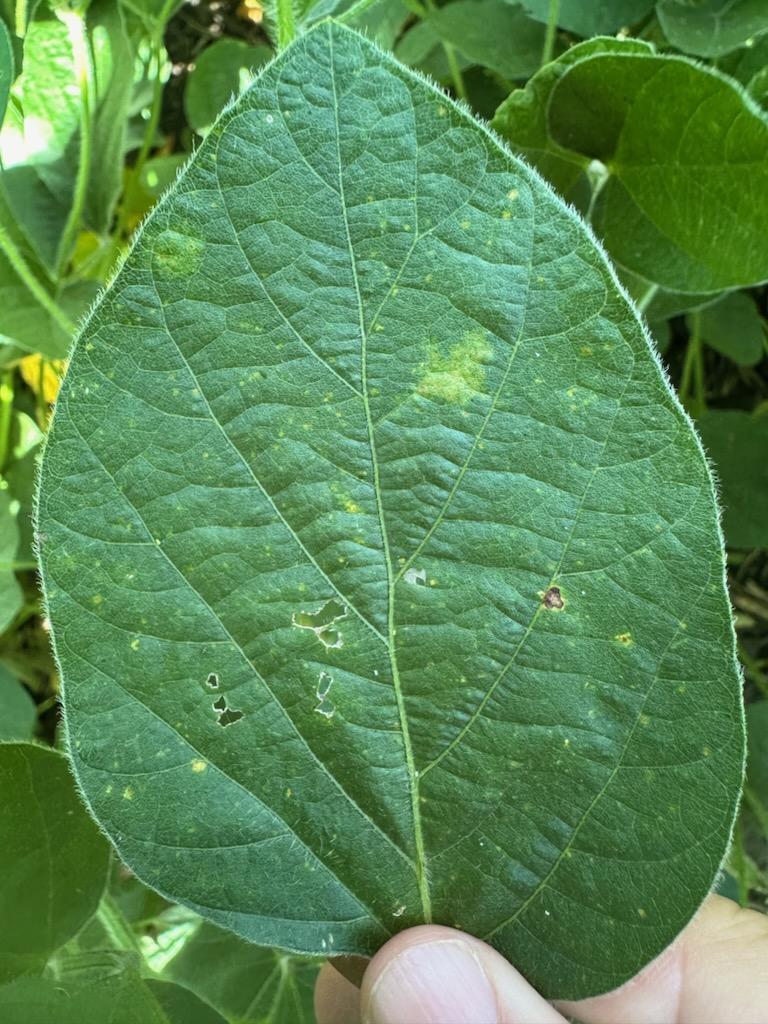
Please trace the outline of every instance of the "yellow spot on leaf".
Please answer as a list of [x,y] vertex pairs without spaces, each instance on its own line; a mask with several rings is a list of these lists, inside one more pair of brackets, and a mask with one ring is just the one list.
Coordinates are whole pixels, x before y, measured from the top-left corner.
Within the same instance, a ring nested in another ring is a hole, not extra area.
[[634,642],[631,633],[625,632],[615,636],[615,640],[622,644],[626,646],[631,646]]
[[201,773],[205,772],[208,766],[207,761],[200,759],[196,759],[192,761],[191,765],[193,773]]
[[134,790],[131,786],[127,786],[123,792],[123,798],[126,800],[133,800],[135,794]]
[[430,347],[427,354],[427,362],[417,389],[418,393],[422,396],[451,403],[464,404],[480,391],[485,379],[485,368],[483,364],[489,360],[493,351],[483,331],[472,331],[467,333],[461,341],[451,347],[447,355],[442,353],[436,346]]

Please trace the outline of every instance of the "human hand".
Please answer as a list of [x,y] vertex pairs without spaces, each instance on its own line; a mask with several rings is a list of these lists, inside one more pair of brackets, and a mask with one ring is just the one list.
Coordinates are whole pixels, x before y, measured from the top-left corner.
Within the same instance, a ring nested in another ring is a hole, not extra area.
[[324,966],[318,981],[315,998],[318,1024],[566,1024],[566,1015],[586,1024],[768,1024],[768,917],[739,907],[728,899],[711,895],[695,919],[671,946],[636,977],[612,993],[576,1002],[560,1002],[556,1008],[540,996],[506,960],[484,943],[461,932],[439,926],[424,926],[406,930],[393,938],[371,959],[359,990],[330,965]]

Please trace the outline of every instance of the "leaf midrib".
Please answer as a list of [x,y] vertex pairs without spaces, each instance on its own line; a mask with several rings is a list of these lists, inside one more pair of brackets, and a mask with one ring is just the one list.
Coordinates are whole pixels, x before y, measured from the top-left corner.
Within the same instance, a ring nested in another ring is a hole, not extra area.
[[383,505],[378,458],[368,392],[367,355],[368,342],[363,305],[349,223],[345,193],[338,112],[339,108],[333,45],[333,30],[330,22],[328,28],[329,63],[332,86],[340,201],[357,304],[361,346],[361,373],[362,395],[369,441],[375,495],[387,580],[387,645],[409,779],[415,848],[417,857],[416,872],[424,919],[428,924],[432,919],[431,898],[426,868],[426,854],[421,820],[419,786],[403,690],[399,675],[394,620],[394,600],[395,582]]

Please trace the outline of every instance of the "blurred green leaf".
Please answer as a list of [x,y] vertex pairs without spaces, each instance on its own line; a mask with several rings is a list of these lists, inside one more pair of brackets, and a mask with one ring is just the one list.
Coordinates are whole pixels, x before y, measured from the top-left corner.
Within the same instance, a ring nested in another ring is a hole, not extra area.
[[702,309],[699,314],[702,340],[712,348],[731,359],[739,366],[754,366],[765,355],[765,333],[762,320],[753,299],[743,292],[732,292]]
[[19,503],[19,511],[17,515],[17,526],[19,537],[16,557],[18,561],[28,563],[34,558],[33,549],[33,524],[32,519],[34,492],[37,472],[37,458],[38,450],[43,438],[43,434],[35,421],[25,413],[15,412],[13,417],[10,438],[10,458],[5,471],[5,475],[10,493]]
[[686,58],[637,53],[634,44],[614,42],[611,53],[596,54],[571,65],[553,87],[548,110],[548,129],[559,145],[602,162],[609,174],[595,201],[591,220],[613,258],[621,265],[672,291],[705,292],[759,283],[768,277],[768,122],[736,83]]
[[12,84],[15,76],[15,62],[11,38],[5,23],[0,18],[0,125],[4,118]]
[[612,39],[598,38],[574,46],[567,50],[556,60],[546,65],[530,79],[524,88],[513,91],[499,107],[492,122],[492,127],[518,152],[525,156],[562,195],[570,199],[579,181],[583,179],[591,158],[583,154],[560,146],[552,137],[547,120],[547,112],[552,92],[555,86],[571,65],[592,55],[612,52],[618,48],[622,52],[653,53],[650,45],[640,41],[627,41],[619,43]]
[[78,157],[76,136],[79,119],[80,99],[74,75],[72,51],[67,29],[57,18],[49,18],[31,22],[26,37],[24,67],[13,90],[19,102],[11,107],[0,137],[0,153],[3,165],[2,181],[13,209],[41,260],[52,269],[56,265],[60,239],[71,203]]
[[141,977],[138,958],[130,953],[105,951],[64,958],[43,975],[22,977],[0,987],[0,1017],[4,1024],[130,1024],[227,1024],[220,1015],[190,992],[175,985]]
[[[397,44],[394,51],[397,58],[409,66],[416,68],[443,84],[450,79],[451,73],[445,49],[440,37],[430,21],[420,20],[412,25]],[[471,62],[459,51],[455,55],[458,67],[461,71],[470,66]]]
[[13,500],[7,489],[0,489],[0,634],[13,622],[23,603],[23,595],[13,568],[17,555],[19,536],[16,518],[19,504]]
[[0,741],[22,741],[31,739],[36,721],[36,709],[35,704],[25,686],[5,668],[0,664]]
[[[568,31],[585,38],[605,34],[611,34],[622,28],[630,27],[645,17],[653,8],[655,0],[560,0],[558,24]],[[522,0],[523,7],[531,16],[544,23],[548,20],[551,0]]]
[[752,791],[764,805],[768,814],[768,700],[760,700],[748,705],[746,709],[747,733],[747,783]]
[[310,1024],[313,1020],[313,990],[320,962],[253,945],[207,922],[201,922],[200,927],[166,968],[164,974],[195,992],[227,1017],[256,1024]]
[[107,843],[79,800],[66,757],[50,749],[28,743],[0,744],[0,864],[0,978],[12,977],[45,960],[59,947],[69,940],[95,912],[106,882],[110,854]]
[[705,447],[715,465],[723,509],[723,524],[727,545],[740,550],[768,546],[768,518],[765,513],[768,503],[768,417],[760,417],[736,410],[708,411],[697,423]]
[[504,0],[457,0],[455,2],[436,9],[428,15],[428,23],[441,40],[455,47],[471,63],[480,64],[510,79],[524,78],[534,72],[538,66],[543,47],[545,29],[541,23],[529,18],[519,6],[511,5]]
[[671,44],[686,53],[703,57],[717,57],[742,45],[749,39],[768,30],[768,6],[764,0],[663,0],[657,4],[657,16],[666,37]]
[[185,110],[190,126],[201,135],[206,134],[227,102],[241,93],[251,82],[255,71],[272,57],[272,50],[266,45],[251,46],[241,40],[225,37],[215,42],[204,50],[196,60],[194,69],[189,75],[184,98]]

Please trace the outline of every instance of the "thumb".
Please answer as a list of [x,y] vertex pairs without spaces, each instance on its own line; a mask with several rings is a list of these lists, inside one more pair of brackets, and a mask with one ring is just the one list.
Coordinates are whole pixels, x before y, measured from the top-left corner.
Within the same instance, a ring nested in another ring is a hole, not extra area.
[[362,987],[363,1024],[520,1024],[564,1024],[565,1019],[525,981],[518,971],[489,946],[465,933],[441,926],[420,926],[398,934],[377,953],[366,971]]

